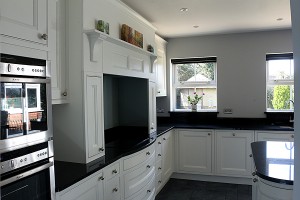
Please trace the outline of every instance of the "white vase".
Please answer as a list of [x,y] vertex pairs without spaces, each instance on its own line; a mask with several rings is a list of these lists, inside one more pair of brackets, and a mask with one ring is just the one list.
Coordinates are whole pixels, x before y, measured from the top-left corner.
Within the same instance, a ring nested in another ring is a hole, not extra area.
[[193,112],[197,111],[197,105],[191,105],[191,109]]

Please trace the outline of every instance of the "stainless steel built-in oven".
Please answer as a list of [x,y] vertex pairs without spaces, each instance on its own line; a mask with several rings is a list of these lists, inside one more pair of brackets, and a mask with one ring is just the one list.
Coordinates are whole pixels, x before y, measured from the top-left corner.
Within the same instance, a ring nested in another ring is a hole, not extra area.
[[0,170],[1,174],[0,187],[0,200],[54,200],[55,198],[54,164],[53,157],[53,141],[48,141],[50,142],[46,142],[15,150],[0,154]]
[[0,153],[10,151],[32,145],[52,140],[52,118],[51,95],[50,74],[50,70],[47,64],[46,60],[37,59],[4,54],[0,54],[0,79],[1,89],[0,87],[1,99],[0,105],[1,111],[1,124],[0,147]]

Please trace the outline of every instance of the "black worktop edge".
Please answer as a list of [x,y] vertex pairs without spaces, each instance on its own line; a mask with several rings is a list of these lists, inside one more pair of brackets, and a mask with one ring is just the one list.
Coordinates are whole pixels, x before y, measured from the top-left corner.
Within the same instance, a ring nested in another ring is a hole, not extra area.
[[275,178],[269,176],[263,175],[265,174],[260,173],[257,171],[254,173],[259,177],[265,180],[280,184],[290,185],[294,185],[293,184],[294,181],[290,180],[287,180]]

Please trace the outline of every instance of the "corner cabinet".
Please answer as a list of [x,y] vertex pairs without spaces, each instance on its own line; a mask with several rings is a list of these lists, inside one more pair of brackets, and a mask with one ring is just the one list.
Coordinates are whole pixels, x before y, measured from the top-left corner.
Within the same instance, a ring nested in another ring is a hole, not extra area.
[[254,142],[254,131],[217,130],[216,130],[215,134],[216,140],[216,174],[219,175],[229,176],[246,177],[251,177],[252,169],[252,165],[251,143]]
[[167,42],[163,39],[157,35],[155,37],[156,46],[156,50],[157,58],[154,64],[155,65],[154,67],[156,71],[156,83],[157,87],[156,94],[157,97],[167,96],[166,76],[166,46]]
[[212,174],[212,163],[214,134],[214,130],[178,130],[178,171],[186,173],[195,173]]

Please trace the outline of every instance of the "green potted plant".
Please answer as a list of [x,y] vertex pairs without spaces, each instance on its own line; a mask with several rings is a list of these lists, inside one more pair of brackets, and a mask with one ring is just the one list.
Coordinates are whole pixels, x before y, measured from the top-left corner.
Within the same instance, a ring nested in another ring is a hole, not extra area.
[[202,96],[199,96],[196,92],[192,93],[194,94],[194,97],[191,97],[189,94],[187,98],[188,98],[188,101],[191,106],[192,111],[197,111],[197,105],[200,100],[202,100],[204,93],[202,93]]

